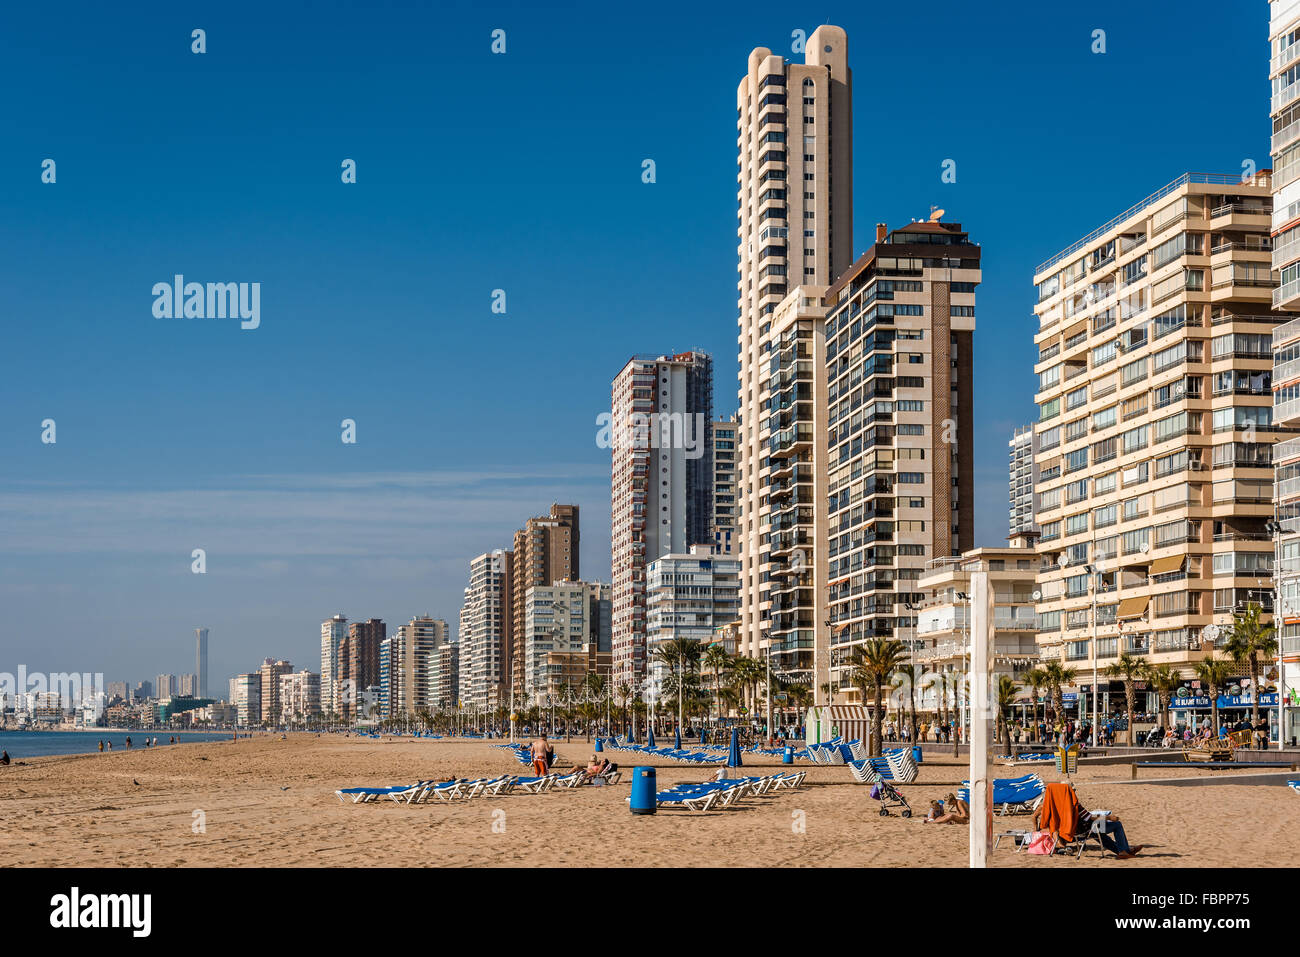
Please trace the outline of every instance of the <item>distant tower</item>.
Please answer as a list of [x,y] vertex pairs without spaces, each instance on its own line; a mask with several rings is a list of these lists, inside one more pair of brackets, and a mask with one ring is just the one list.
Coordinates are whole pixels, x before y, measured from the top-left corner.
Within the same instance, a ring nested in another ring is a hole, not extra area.
[[207,628],[196,628],[196,658],[197,696],[203,698],[208,697],[208,636],[209,632]]

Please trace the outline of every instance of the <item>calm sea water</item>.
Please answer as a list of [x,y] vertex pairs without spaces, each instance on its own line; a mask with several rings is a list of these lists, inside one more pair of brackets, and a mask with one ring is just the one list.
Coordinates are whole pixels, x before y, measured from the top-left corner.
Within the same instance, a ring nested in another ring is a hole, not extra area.
[[174,734],[179,742],[230,740],[232,732],[130,732],[106,731],[77,732],[25,731],[20,732],[0,731],[0,746],[14,761],[42,756],[98,752],[98,742],[104,740],[106,749],[111,740],[114,752],[125,748],[126,737],[132,737],[133,749],[143,748],[144,737],[158,737],[158,747],[167,747],[168,738]]

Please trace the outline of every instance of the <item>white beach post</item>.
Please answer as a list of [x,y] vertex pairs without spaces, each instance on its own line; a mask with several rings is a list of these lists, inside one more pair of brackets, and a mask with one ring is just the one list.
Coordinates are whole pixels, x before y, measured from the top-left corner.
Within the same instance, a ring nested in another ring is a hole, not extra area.
[[992,632],[993,599],[986,570],[978,570],[971,573],[971,670],[969,676],[971,705],[969,751],[970,809],[969,842],[969,867],[985,868],[991,841],[991,784],[989,773],[990,717],[992,713],[990,670],[990,652]]

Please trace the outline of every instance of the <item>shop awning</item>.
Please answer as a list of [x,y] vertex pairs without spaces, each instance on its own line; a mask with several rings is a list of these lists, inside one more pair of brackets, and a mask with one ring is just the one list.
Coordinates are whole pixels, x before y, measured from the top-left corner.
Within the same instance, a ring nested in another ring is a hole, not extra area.
[[1117,615],[1118,619],[1138,618],[1144,615],[1149,602],[1149,596],[1124,598],[1119,604]]
[[1186,558],[1186,555],[1177,555],[1157,559],[1152,562],[1149,569],[1149,574],[1153,576],[1157,575],[1170,573],[1181,570]]

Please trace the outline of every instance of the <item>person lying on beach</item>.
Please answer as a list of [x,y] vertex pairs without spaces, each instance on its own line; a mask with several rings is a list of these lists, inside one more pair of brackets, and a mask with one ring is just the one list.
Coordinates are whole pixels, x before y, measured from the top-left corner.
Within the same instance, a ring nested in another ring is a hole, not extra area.
[[[944,823],[965,824],[969,823],[969,808],[966,802],[959,800],[954,793],[949,793],[943,802],[931,802],[930,813],[925,819],[925,823]],[[945,814],[945,808],[949,809]]]

